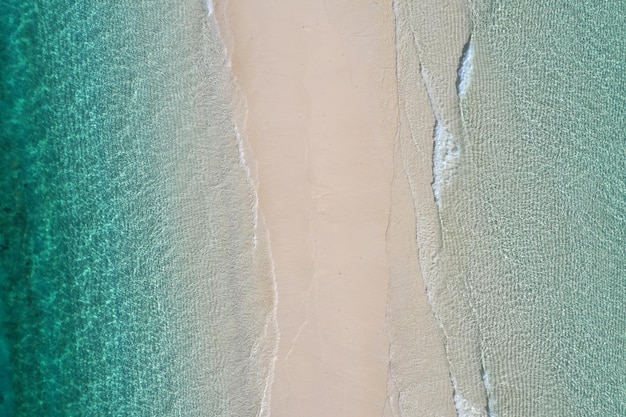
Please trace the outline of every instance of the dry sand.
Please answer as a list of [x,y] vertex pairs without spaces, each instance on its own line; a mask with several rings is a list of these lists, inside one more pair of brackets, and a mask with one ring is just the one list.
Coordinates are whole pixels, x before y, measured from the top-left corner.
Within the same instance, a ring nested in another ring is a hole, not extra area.
[[[327,1],[293,0],[231,1],[218,3],[215,11],[222,28],[236,79],[247,105],[247,114],[239,127],[252,152],[260,211],[268,229],[274,261],[278,296],[277,316],[280,338],[271,395],[271,417],[315,417],[399,415],[397,384],[389,377],[390,341],[386,326],[388,287],[401,303],[400,314],[419,315],[421,334],[413,338],[422,368],[417,369],[428,392],[434,391],[430,415],[450,415],[451,393],[449,386],[439,387],[448,376],[441,338],[429,308],[417,261],[413,202],[401,162],[395,156],[399,121],[396,72],[395,27],[391,1]],[[391,269],[414,283],[406,290],[412,301],[400,300],[404,288],[388,284]],[[426,159],[423,184],[430,184],[432,171]],[[422,111],[432,114],[426,99]],[[390,224],[393,188],[394,214]],[[401,219],[405,215],[412,219],[405,224]],[[432,200],[432,191],[423,197]],[[388,237],[389,226],[395,234]]]

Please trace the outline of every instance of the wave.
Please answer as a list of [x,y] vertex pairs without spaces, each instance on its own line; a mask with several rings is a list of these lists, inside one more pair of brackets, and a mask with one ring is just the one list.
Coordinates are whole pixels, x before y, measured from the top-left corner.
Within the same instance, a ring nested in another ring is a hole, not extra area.
[[473,70],[474,52],[474,45],[470,36],[470,38],[464,46],[458,71],[457,86],[457,91],[459,98],[464,98],[466,94],[470,84]]
[[[245,95],[241,92],[239,81],[232,71],[229,71],[229,85],[231,92],[233,125],[238,153],[238,159],[239,165],[245,174],[247,188],[252,201],[253,229],[253,246],[254,256],[257,261],[256,270],[257,274],[267,277],[271,286],[269,310],[265,312],[263,332],[257,343],[260,348],[258,359],[259,371],[264,374],[262,394],[257,417],[269,417],[271,410],[271,398],[280,338],[280,331],[277,318],[278,296],[275,267],[270,234],[259,207],[258,182],[256,175],[256,164],[253,153],[246,136],[246,131],[248,112],[248,105]],[[216,36],[222,49],[221,54],[224,68],[230,69],[232,64],[231,57],[232,53],[227,46],[230,35],[227,23],[220,26],[217,17],[214,22]],[[208,16],[214,15],[212,0],[205,0]]]
[[435,124],[433,137],[434,141],[433,160],[433,182],[432,186],[434,194],[435,203],[441,212],[442,207],[442,195],[445,187],[451,180],[460,156],[460,147],[458,143],[451,132],[442,125],[438,120]]
[[[485,417],[485,413],[482,409],[477,408],[468,400],[456,392],[454,396],[454,400],[456,409],[457,409],[458,417]],[[494,413],[489,413],[487,417],[495,417]]]
[[205,6],[207,10],[207,13],[210,17],[212,14],[213,16],[214,8],[212,0],[205,0]]

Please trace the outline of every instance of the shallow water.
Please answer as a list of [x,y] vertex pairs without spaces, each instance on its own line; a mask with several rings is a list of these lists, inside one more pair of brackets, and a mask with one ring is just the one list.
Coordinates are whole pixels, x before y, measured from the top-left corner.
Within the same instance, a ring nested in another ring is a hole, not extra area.
[[[626,99],[626,9],[623,2],[569,2],[549,1],[528,5],[510,1],[467,3],[471,29],[471,55],[459,56],[460,68],[458,111],[440,110],[449,120],[449,137],[435,129],[434,167],[445,166],[435,181],[442,235],[441,248],[433,258],[438,266],[429,283],[435,310],[446,336],[458,411],[462,415],[529,416],[618,416],[626,414],[626,245],[626,119],[624,114]],[[443,162],[450,154],[436,149],[458,149],[452,172]]]
[[49,0],[40,2],[9,1],[0,6],[2,101],[1,259],[0,416],[169,415],[257,415],[260,408],[273,336],[268,324],[272,295],[264,250],[256,237],[254,193],[242,162],[232,119],[231,90],[221,41],[202,1],[110,2]]
[[[32,3],[9,1],[0,6],[1,113],[0,192],[0,412],[1,416],[180,415],[241,416],[260,414],[276,334],[271,322],[273,295],[265,240],[257,224],[255,198],[232,119],[231,87],[221,42],[203,1],[79,2],[49,0]],[[397,8],[399,23],[416,49],[398,51],[413,67],[398,72],[424,87],[433,108],[432,126],[426,126],[435,141],[433,194],[441,223],[427,225],[418,211],[420,259],[434,313],[444,335],[458,415],[533,416],[626,416],[626,174],[626,88],[626,9],[623,2],[546,1],[529,6],[504,1],[463,3],[467,19],[448,13],[451,32],[424,12],[430,7]],[[455,38],[455,47],[440,48],[437,33]],[[451,77],[437,65],[448,61],[458,64]]]

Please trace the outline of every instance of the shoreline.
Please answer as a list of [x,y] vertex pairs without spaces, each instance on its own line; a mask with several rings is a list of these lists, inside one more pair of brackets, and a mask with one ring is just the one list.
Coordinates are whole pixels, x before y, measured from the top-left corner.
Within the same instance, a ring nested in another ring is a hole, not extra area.
[[[391,341],[390,373],[398,393],[397,416],[430,415],[454,417],[458,414],[453,380],[448,357],[447,342],[435,302],[436,280],[434,269],[436,260],[441,247],[441,231],[435,184],[435,168],[437,147],[435,135],[438,123],[447,123],[455,107],[457,48],[460,54],[464,41],[458,42],[464,35],[462,3],[454,0],[443,3],[427,1],[418,6],[407,2],[394,1],[396,33],[397,70],[399,110],[392,206],[387,244],[389,249],[391,270],[388,324]],[[427,71],[435,77],[429,81]]]
[[[325,415],[398,416],[413,411],[453,416],[452,393],[441,335],[431,310],[421,276],[416,237],[415,198],[432,202],[432,152],[428,163],[420,159],[423,186],[417,195],[404,168],[399,139],[401,124],[397,81],[396,18],[391,0],[381,5],[321,5],[275,0],[262,5],[220,2],[212,9],[219,24],[239,95],[237,120],[258,197],[259,216],[266,226],[276,274],[277,305],[276,315],[280,336],[271,388],[260,415],[285,416],[321,416]],[[407,379],[420,381],[421,399],[431,397],[416,410],[406,397],[415,394]],[[415,324],[388,321],[408,313]],[[427,101],[418,111],[427,116],[433,113]],[[398,365],[402,357],[413,369]]]
[[[454,249],[446,238],[451,232],[444,227],[447,199],[451,197],[461,168],[459,164],[465,135],[460,104],[467,87],[468,64],[465,53],[469,46],[472,24],[467,4],[459,0],[449,0],[442,4],[433,0],[426,0],[419,6],[406,2],[397,2],[399,18],[397,47],[404,55],[398,62],[398,74],[401,102],[413,104],[401,106],[405,116],[401,123],[400,148],[414,203],[419,260],[432,314],[437,322],[441,341],[439,349],[447,364],[447,375],[440,374],[441,385],[447,379],[447,402],[453,402],[453,408],[448,415],[485,415],[488,409],[488,401],[480,366],[481,360],[480,342],[473,327],[472,311],[468,297],[459,296],[458,286],[464,284],[451,280],[448,269],[454,262]],[[413,391],[423,396],[422,402],[431,398],[423,386],[416,384],[414,378],[407,378],[406,391]],[[414,111],[416,102],[422,102],[430,108],[430,114]],[[426,184],[422,169],[427,163],[432,181]],[[412,369],[404,361],[400,360],[398,365]],[[414,395],[414,405],[419,406],[418,395]],[[463,90],[458,88],[464,74]],[[418,195],[429,195],[421,200]]]

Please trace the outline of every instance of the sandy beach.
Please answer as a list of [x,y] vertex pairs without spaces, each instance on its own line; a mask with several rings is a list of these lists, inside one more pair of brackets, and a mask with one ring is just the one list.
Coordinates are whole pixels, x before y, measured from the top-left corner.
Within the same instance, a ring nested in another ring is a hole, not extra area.
[[0,3],[1,74],[0,183],[0,416],[315,417],[626,417],[626,134],[626,1],[341,0],[39,1],[5,0]]
[[[275,269],[278,302],[277,318],[280,337],[268,413],[273,417],[318,416],[398,416],[407,406],[400,393],[407,377],[417,377],[424,388],[420,398],[427,398],[426,408],[435,415],[453,415],[452,397],[441,338],[428,303],[418,264],[413,201],[397,145],[399,120],[396,69],[395,22],[392,1],[344,3],[273,0],[261,2],[220,2],[215,7],[232,65],[232,71],[247,108],[238,128],[250,148],[261,216],[268,230]],[[410,354],[419,356],[408,360],[411,370],[390,370],[390,338],[415,345],[409,351],[396,353],[396,359]],[[416,317],[418,334],[390,330],[387,325],[388,309],[397,309],[394,318],[406,313]],[[424,199],[432,202],[432,170],[430,161],[422,155]],[[418,106],[427,115],[433,115],[425,96]],[[425,137],[425,148],[432,147],[432,139]],[[399,278],[390,284],[392,272]]]

